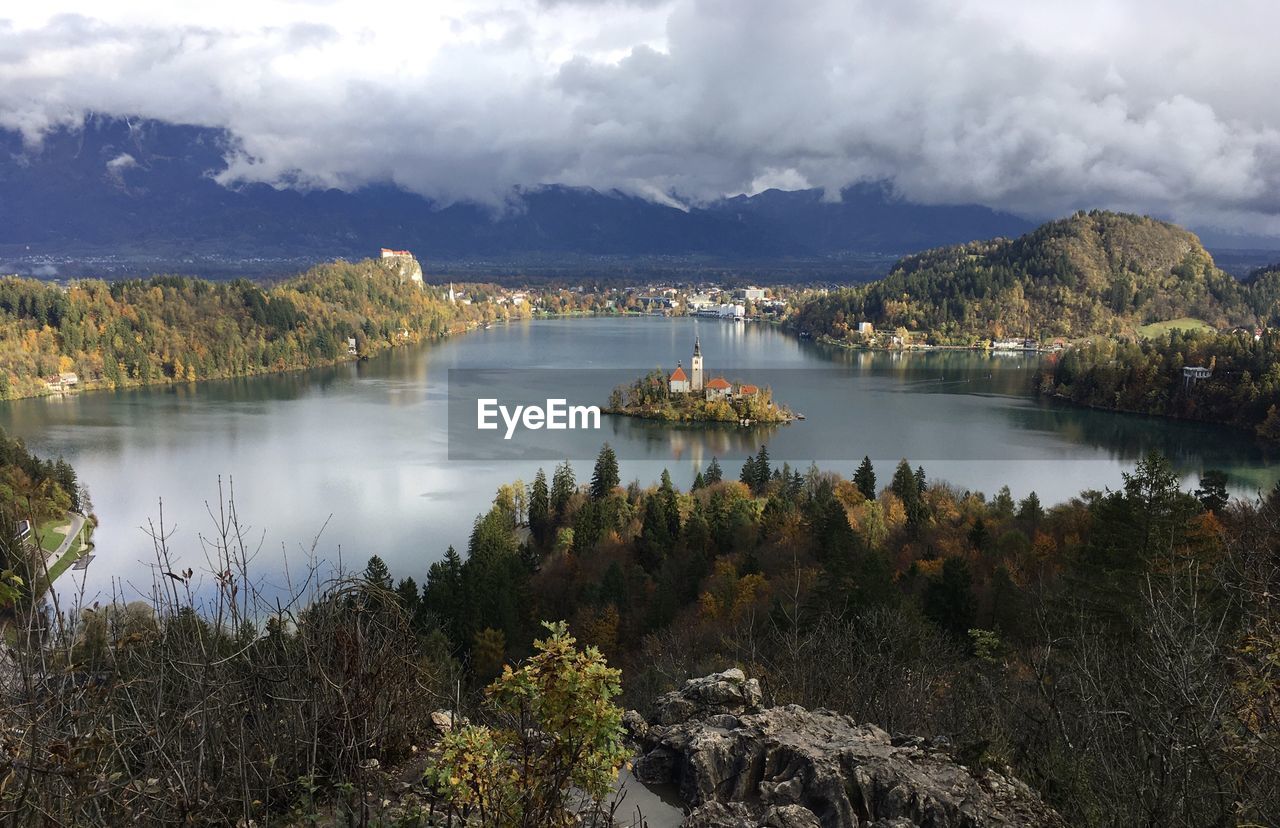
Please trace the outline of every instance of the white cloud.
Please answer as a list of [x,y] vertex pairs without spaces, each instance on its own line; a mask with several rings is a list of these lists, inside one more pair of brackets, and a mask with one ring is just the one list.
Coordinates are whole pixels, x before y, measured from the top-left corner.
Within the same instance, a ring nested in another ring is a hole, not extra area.
[[1052,214],[1090,205],[1131,208],[1234,229],[1280,234],[1280,99],[1272,93],[1280,56],[1260,38],[1280,27],[1280,6],[1268,0],[1231,0],[1216,5],[1184,0],[897,0],[815,0],[802,4],[747,0],[436,0],[432,2],[263,0],[201,4],[154,0],[53,0],[12,11],[0,28],[0,126],[22,130],[32,141],[53,124],[77,123],[89,111],[226,127],[243,142],[225,178],[349,187],[386,179],[436,198],[503,202],[514,188],[554,182],[621,189],[680,204],[773,186],[822,186],[830,193],[859,180],[890,178],[903,197],[928,202],[977,201],[1030,214]]

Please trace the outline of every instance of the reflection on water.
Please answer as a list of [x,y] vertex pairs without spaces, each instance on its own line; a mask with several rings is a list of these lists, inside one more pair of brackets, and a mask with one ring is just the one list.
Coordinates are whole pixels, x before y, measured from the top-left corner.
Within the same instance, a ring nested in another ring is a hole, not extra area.
[[[450,369],[570,369],[577,390],[603,405],[613,384],[597,384],[589,370],[624,369],[628,377],[687,358],[696,331],[701,338],[709,377],[719,373],[772,386],[776,398],[808,419],[772,429],[672,427],[633,418],[605,417],[602,432],[574,443],[543,432],[547,458],[573,457],[582,480],[601,441],[610,440],[622,459],[623,480],[655,481],[665,467],[685,487],[711,457],[743,456],[767,441],[772,458],[805,468],[811,461],[848,475],[864,453],[872,458],[883,482],[900,456],[925,465],[930,478],[989,493],[1007,483],[1017,498],[1034,488],[1045,502],[1061,501],[1085,489],[1120,485],[1120,474],[1148,449],[1164,451],[1189,476],[1211,467],[1226,471],[1238,492],[1253,492],[1275,482],[1274,457],[1245,434],[1204,426],[1080,409],[1038,401],[1029,395],[1038,357],[952,352],[894,354],[855,352],[798,341],[765,326],[686,319],[541,320],[476,332],[439,345],[397,350],[367,362],[292,374],[0,404],[0,425],[45,455],[65,455],[89,486],[102,524],[96,537],[98,556],[88,572],[71,575],[93,594],[109,589],[114,579],[143,588],[150,583],[150,541],[139,531],[164,497],[166,521],[177,526],[174,542],[184,566],[205,567],[197,535],[210,529],[204,503],[217,497],[217,476],[234,476],[241,512],[253,526],[260,570],[274,575],[328,522],[318,550],[327,562],[360,566],[374,552],[386,559],[395,575],[419,578],[450,543],[464,549],[473,517],[487,506],[499,483],[527,480],[553,460],[503,459],[462,462],[449,460],[448,383]],[[724,474],[736,479],[739,463],[729,461]]]

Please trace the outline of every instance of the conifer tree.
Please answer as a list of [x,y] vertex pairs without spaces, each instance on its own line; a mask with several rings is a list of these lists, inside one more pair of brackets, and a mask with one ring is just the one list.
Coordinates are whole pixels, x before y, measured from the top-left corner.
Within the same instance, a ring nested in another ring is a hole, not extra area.
[[607,441],[603,446],[597,458],[591,482],[591,496],[593,500],[601,500],[608,496],[620,483],[620,474],[616,454]]
[[704,480],[708,486],[722,482],[723,476],[723,472],[717,458],[713,456],[704,476]]
[[551,510],[557,523],[563,522],[568,505],[577,488],[574,474],[568,460],[558,465],[553,475],[551,489]]
[[374,585],[388,589],[392,589],[392,580],[388,568],[383,560],[378,555],[374,555],[368,560],[364,574],[365,580]]
[[531,533],[538,544],[545,544],[545,536],[550,515],[550,495],[544,469],[538,468],[531,490],[528,509],[529,526]]
[[873,465],[867,455],[863,460],[853,475],[853,481],[863,496],[869,500],[874,500],[876,496],[876,477]]

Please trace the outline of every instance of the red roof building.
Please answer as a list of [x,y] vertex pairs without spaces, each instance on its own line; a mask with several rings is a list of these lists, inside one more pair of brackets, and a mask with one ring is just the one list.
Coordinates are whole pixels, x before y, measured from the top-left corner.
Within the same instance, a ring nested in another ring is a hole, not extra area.
[[687,381],[688,377],[681,367],[678,366],[670,377],[670,381],[676,382],[683,381]]
[[731,387],[730,383],[722,377],[716,377],[706,383],[706,388],[711,390],[720,391],[728,391]]

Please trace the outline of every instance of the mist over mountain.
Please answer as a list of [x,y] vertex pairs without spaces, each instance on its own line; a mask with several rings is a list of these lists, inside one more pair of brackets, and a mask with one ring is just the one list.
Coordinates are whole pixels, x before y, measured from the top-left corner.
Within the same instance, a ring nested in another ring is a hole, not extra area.
[[891,257],[935,246],[1024,233],[1033,225],[1019,217],[978,206],[922,206],[896,199],[887,186],[863,185],[846,189],[840,202],[824,200],[820,190],[779,191],[729,198],[686,210],[618,192],[554,186],[513,193],[504,211],[466,201],[444,205],[388,184],[351,191],[276,188],[265,184],[222,185],[215,178],[236,148],[233,137],[224,130],[95,116],[81,129],[52,130],[38,147],[25,146],[19,133],[0,131],[0,259],[32,261],[32,257],[110,256],[124,262],[207,257],[282,257],[321,258],[365,256],[380,246],[407,247],[433,263],[482,259],[516,263],[529,256],[552,261],[588,257],[677,257],[726,262],[767,262],[788,259],[838,259],[852,253]]

